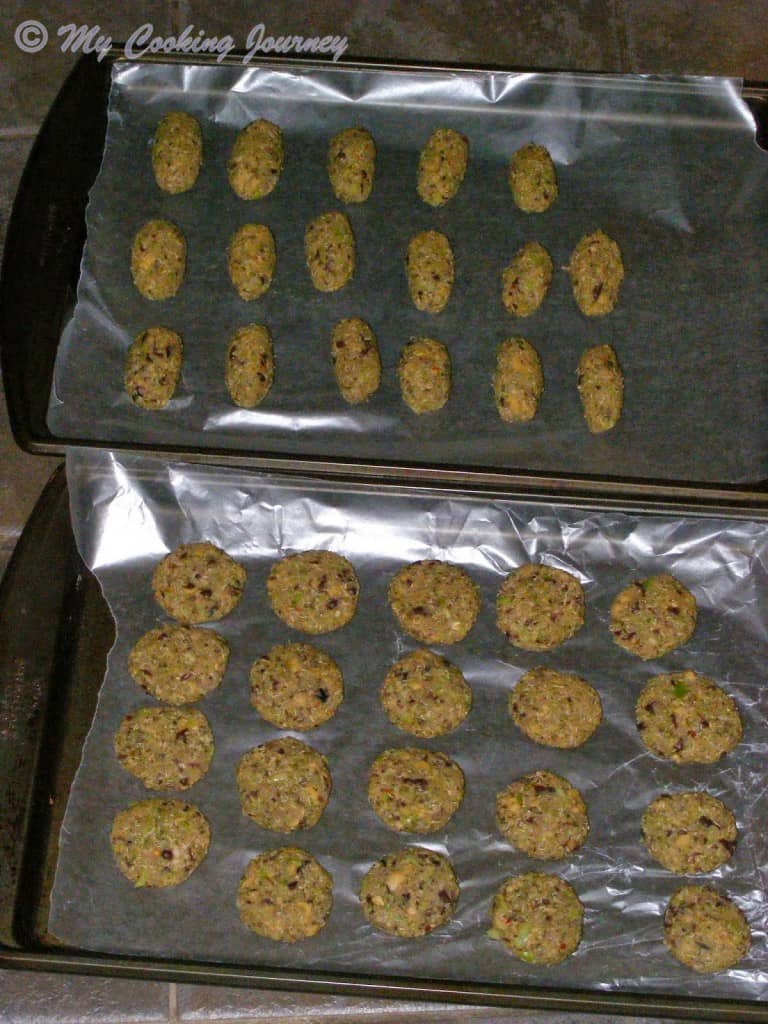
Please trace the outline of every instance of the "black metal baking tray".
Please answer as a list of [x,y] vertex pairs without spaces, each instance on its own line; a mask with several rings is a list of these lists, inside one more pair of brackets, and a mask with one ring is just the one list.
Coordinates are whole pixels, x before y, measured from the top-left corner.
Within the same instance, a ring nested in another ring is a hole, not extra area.
[[0,587],[0,793],[0,967],[284,989],[293,991],[419,999],[470,1004],[643,1015],[695,1020],[768,1021],[768,1006],[738,1001],[682,998],[665,996],[452,983],[430,980],[223,965],[215,963],[94,954],[61,946],[48,932],[48,898],[56,862],[58,835],[70,787],[92,717],[114,631],[111,616],[96,581],[78,556],[71,529],[66,478],[62,467],[53,475],[26,527]]
[[[471,489],[492,487],[523,493],[593,499],[603,496],[620,496],[630,501],[663,500],[672,505],[692,502],[699,508],[714,507],[744,511],[768,507],[768,479],[743,484],[700,483],[693,479],[670,480],[483,468],[463,465],[341,458],[332,454],[291,457],[266,450],[246,452],[225,448],[190,449],[172,445],[125,444],[54,436],[45,423],[55,358],[64,322],[73,308],[85,236],[85,206],[102,158],[107,120],[107,103],[112,65],[121,52],[116,51],[105,60],[82,57],[62,89],[32,150],[18,193],[9,226],[0,287],[0,347],[12,429],[19,444],[31,453],[60,454],[67,445],[93,444],[216,461],[220,464],[242,464],[277,472],[406,481]],[[745,85],[742,94],[756,117],[758,140],[764,147],[768,136],[768,86]],[[369,62],[347,65],[353,68],[392,68],[396,66]],[[409,69],[435,69],[426,63]],[[305,67],[319,66],[317,62],[302,62]]]

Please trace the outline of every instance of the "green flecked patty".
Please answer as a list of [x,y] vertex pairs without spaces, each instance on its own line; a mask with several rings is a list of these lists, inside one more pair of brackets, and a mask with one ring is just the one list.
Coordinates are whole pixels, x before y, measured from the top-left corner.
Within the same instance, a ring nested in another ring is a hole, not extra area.
[[177,885],[186,880],[205,858],[209,848],[211,833],[207,820],[195,806],[179,800],[151,798],[133,804],[115,817],[110,835],[111,845],[117,868],[137,887],[165,887]]
[[434,207],[443,206],[457,194],[465,176],[469,155],[469,143],[465,136],[455,130],[442,128],[434,131],[430,136],[420,154],[418,169],[417,191],[423,201]]
[[240,759],[237,769],[237,784],[243,813],[263,827],[273,831],[285,833],[313,827],[321,817],[330,797],[332,781],[326,758],[311,747],[292,737],[283,737],[270,741],[245,753]]
[[445,734],[458,727],[468,714],[472,703],[472,692],[459,669],[444,658],[428,650],[418,650],[405,655],[389,670],[382,687],[380,697],[385,713],[396,726],[418,737],[431,738]]
[[332,361],[335,377],[343,398],[350,404],[357,404],[367,401],[379,388],[381,377],[381,363],[376,336],[370,326],[360,318],[349,318],[339,321],[334,327],[331,343]]
[[400,569],[390,583],[388,591],[389,602],[401,627],[422,643],[455,643],[463,640],[475,623],[481,605],[479,589],[462,567],[432,558],[412,563]]
[[544,381],[540,359],[534,347],[524,338],[517,337],[504,340],[498,348],[496,366],[492,381],[495,401],[499,416],[506,422],[527,422],[533,419],[536,414],[543,391]]
[[388,749],[376,758],[371,767],[368,784],[368,799],[374,811],[389,828],[399,832],[429,833],[438,831],[445,827],[460,805],[464,795],[464,774],[453,760],[443,753],[417,748]]
[[262,324],[250,324],[237,329],[233,335],[228,346],[225,363],[225,380],[230,396],[235,404],[243,408],[253,409],[262,402],[271,389],[274,379],[274,355],[272,339],[269,329]]
[[578,790],[565,779],[549,771],[539,770],[516,780],[496,797],[496,818],[499,829],[508,841],[527,854],[538,859],[562,859],[581,847],[589,834],[589,822],[586,805]]
[[336,712],[343,699],[343,683],[342,674],[336,662],[326,653],[308,644],[294,643],[274,646],[269,653],[255,662],[250,670],[251,704],[264,719],[281,728],[300,730],[311,730],[329,720]]
[[329,146],[327,162],[327,172],[334,193],[339,200],[346,203],[362,203],[368,199],[372,190],[375,173],[376,149],[374,139],[364,127],[351,127],[340,132],[333,137]]
[[423,936],[444,924],[453,916],[460,893],[458,881],[449,859],[440,853],[418,846],[409,846],[404,849],[387,855],[372,866],[364,877],[361,887],[360,900],[364,914],[373,926],[389,934],[407,938]]
[[140,408],[152,410],[164,408],[174,395],[181,373],[183,353],[182,338],[175,332],[165,327],[155,326],[143,331],[135,338],[126,355],[124,378],[125,389],[132,402]]
[[305,234],[305,253],[306,261],[314,287],[321,292],[334,292],[345,286],[353,276],[355,267],[355,240],[351,225],[345,214],[337,211],[332,211],[316,217],[307,227]]
[[620,249],[617,243],[603,232],[599,230],[580,239],[573,252],[567,269],[571,277],[574,297],[582,313],[588,316],[600,316],[611,312],[617,304],[621,284],[624,278],[624,268]]
[[497,597],[497,625],[510,642],[526,651],[545,651],[559,645],[579,631],[584,623],[584,595],[580,581],[569,572],[541,564],[525,564],[512,572],[505,578]]
[[587,425],[591,433],[601,433],[612,429],[620,418],[623,405],[624,381],[615,351],[610,345],[603,344],[586,349],[580,359],[577,376],[578,388]]
[[403,348],[398,361],[398,377],[403,400],[414,413],[421,414],[437,411],[443,407],[449,398],[451,386],[451,361],[447,348],[440,342],[432,338],[414,337]]
[[152,150],[152,162],[155,179],[160,189],[171,194],[177,194],[185,192],[192,188],[196,182],[202,162],[202,138],[200,126],[194,117],[183,111],[172,111],[163,116],[157,127]]
[[129,656],[129,670],[136,683],[148,693],[163,702],[174,705],[188,704],[198,700],[218,687],[226,669],[229,657],[229,647],[225,639],[208,629],[171,625],[153,628],[137,642]]
[[688,641],[694,632],[697,618],[697,607],[695,599],[689,590],[678,580],[670,574],[660,574],[634,582],[618,594],[611,607],[610,629],[615,641],[626,650],[646,660],[660,657]]
[[243,923],[257,934],[277,941],[294,942],[313,936],[325,926],[332,908],[333,884],[331,875],[310,853],[295,847],[286,847],[261,854],[250,861],[240,883],[237,896],[237,907]]
[[710,886],[686,886],[677,891],[670,900],[664,916],[664,941],[671,953],[682,963],[700,973],[712,973],[727,969],[735,965],[748,953],[751,943],[750,927],[742,911],[728,898]]
[[214,737],[207,719],[199,710],[191,708],[146,707],[125,715],[115,737],[114,747],[117,758],[124,769],[137,778],[150,790],[185,790],[194,784],[208,772],[214,751]]
[[131,272],[136,289],[146,298],[153,301],[168,299],[174,297],[182,283],[186,266],[186,241],[180,229],[170,221],[158,219],[146,222],[135,235],[131,252]]
[[502,301],[508,312],[520,317],[528,317],[541,306],[551,283],[553,274],[553,264],[548,252],[538,241],[529,241],[516,253],[502,274]]
[[509,712],[516,725],[532,740],[544,745],[565,749],[573,749],[585,743],[593,734],[602,720],[602,705],[596,690],[577,675],[537,666],[524,674],[509,697]]
[[714,763],[737,746],[742,736],[742,725],[738,710],[732,698],[710,680],[691,670],[654,676],[641,692],[636,704],[636,721],[642,740],[651,752],[679,763]]
[[572,886],[560,877],[541,873],[526,873],[508,879],[498,891],[492,903],[490,937],[501,941],[512,954],[525,962],[546,965],[557,964],[573,953],[581,941],[584,909]]
[[233,285],[241,298],[247,302],[259,298],[267,292],[271,285],[276,265],[276,249],[274,237],[269,227],[263,224],[250,223],[240,227],[230,241],[228,252],[228,272]]
[[545,211],[554,203],[558,195],[558,187],[555,169],[551,156],[545,147],[534,144],[528,144],[515,152],[511,158],[508,178],[515,202],[519,209],[528,213]]
[[416,234],[409,243],[406,259],[406,270],[410,295],[413,302],[417,309],[432,313],[439,313],[444,309],[450,297],[455,277],[454,256],[448,237],[434,229]]
[[277,185],[283,167],[285,154],[281,129],[275,124],[263,119],[259,119],[252,122],[240,131],[235,141],[228,163],[228,176],[231,187],[240,198],[249,200],[262,198],[270,194]]
[[680,874],[711,872],[731,858],[736,846],[737,830],[735,817],[723,802],[705,792],[691,791],[660,795],[647,807],[642,819],[642,835],[646,846],[653,857],[667,869]]
[[186,625],[221,619],[235,608],[241,599],[246,580],[246,570],[221,549],[208,542],[196,542],[181,545],[168,554],[155,569],[152,579],[153,592],[157,601],[170,616]]
[[312,634],[321,634],[336,630],[348,623],[355,614],[360,588],[353,566],[346,558],[328,550],[314,550],[289,555],[272,566],[267,582],[267,591],[273,610],[287,624],[297,630]]

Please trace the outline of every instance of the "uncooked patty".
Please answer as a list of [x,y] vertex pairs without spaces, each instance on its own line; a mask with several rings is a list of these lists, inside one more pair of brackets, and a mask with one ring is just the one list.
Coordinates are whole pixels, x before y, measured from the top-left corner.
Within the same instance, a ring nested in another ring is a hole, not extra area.
[[670,900],[664,918],[664,941],[671,953],[682,963],[700,973],[710,973],[724,970],[735,965],[749,952],[751,937],[749,925],[742,911],[728,898],[710,886],[686,886],[676,892]]
[[452,129],[440,128],[432,133],[421,151],[419,159],[417,187],[418,193],[423,201],[434,207],[441,207],[457,194],[466,173],[469,154],[469,144],[465,136]]
[[690,591],[671,574],[660,574],[634,582],[618,594],[611,607],[610,629],[615,641],[628,651],[646,660],[660,657],[688,641],[695,630],[697,615],[696,601]]
[[714,763],[734,748],[741,740],[743,726],[734,700],[713,682],[691,670],[679,672],[659,675],[652,678],[642,691],[636,703],[636,719],[641,738],[651,752],[679,763]]
[[237,769],[237,783],[243,813],[263,827],[276,832],[288,833],[298,829],[309,829],[318,822],[329,800],[332,783],[327,761],[323,755],[306,744],[292,737],[282,737],[268,742],[245,753],[240,759]]
[[133,804],[115,817],[110,836],[114,857],[119,870],[137,887],[162,887],[173,886],[185,881],[207,856],[211,836],[210,827],[205,817],[194,805],[178,800],[151,798]]
[[541,770],[519,778],[496,797],[496,818],[500,830],[507,840],[527,854],[538,859],[561,859],[583,846],[589,832],[589,823],[586,806],[580,793],[565,779],[549,771]]
[[612,311],[618,300],[619,290],[624,277],[624,268],[620,250],[618,244],[603,232],[599,230],[582,238],[574,250],[567,269],[571,276],[574,297],[582,313],[588,316],[604,315]]
[[452,917],[459,897],[459,883],[448,858],[437,852],[418,846],[409,846],[402,850],[386,855],[369,869],[362,882],[360,896],[363,912],[373,926],[387,933],[403,937],[416,937],[425,935],[442,925]]
[[324,927],[332,909],[333,888],[332,877],[310,853],[296,847],[286,847],[261,854],[251,860],[240,882],[237,898],[237,907],[243,923],[255,933],[277,941],[294,942],[314,935]]
[[500,940],[513,955],[526,962],[547,965],[557,964],[575,951],[581,940],[584,909],[579,899],[569,883],[559,877],[542,873],[526,873],[508,879],[495,896],[492,907],[490,937]]
[[250,670],[251,704],[264,719],[281,728],[300,730],[312,729],[329,720],[336,712],[343,699],[343,677],[338,665],[328,654],[309,644],[296,643],[272,647],[269,653],[255,662]]
[[136,683],[149,694],[166,703],[176,705],[188,704],[198,700],[219,686],[227,666],[229,657],[229,647],[225,639],[209,629],[172,625],[167,625],[150,630],[136,643],[129,656],[129,670]]
[[359,583],[353,567],[347,559],[331,551],[317,550],[290,555],[273,565],[267,581],[268,594],[273,610],[286,624],[297,630],[312,634],[321,634],[339,629],[351,620],[356,610],[359,592]]
[[116,756],[122,767],[141,781],[148,789],[163,790],[184,790],[195,784],[208,771],[214,752],[214,738],[208,721],[200,710],[189,708],[150,707],[140,709],[125,716],[117,732],[114,743]]
[[152,584],[155,598],[167,613],[183,624],[192,624],[221,619],[235,608],[241,599],[246,580],[246,570],[224,551],[209,542],[181,544],[160,562],[153,573]]
[[557,646],[577,633],[584,623],[584,595],[580,581],[569,572],[541,564],[526,564],[513,571],[505,579],[497,596],[497,625],[511,643],[527,651],[545,651]]
[[389,670],[382,687],[380,697],[385,713],[396,726],[418,737],[431,738],[450,732],[461,724],[469,712],[472,702],[472,692],[459,669],[444,658],[428,650],[418,650],[405,655]]
[[660,795],[647,807],[642,819],[643,840],[652,856],[667,869],[680,874],[711,872],[731,858],[736,846],[737,828],[734,816],[723,802],[707,793],[691,791]]
[[124,378],[125,389],[132,402],[140,408],[150,410],[164,409],[174,395],[181,373],[183,354],[183,344],[180,336],[172,330],[157,325],[141,332],[132,343],[126,355]]
[[463,640],[474,624],[480,609],[480,595],[477,587],[465,571],[456,565],[438,560],[430,559],[415,562],[399,570],[391,582],[388,591],[390,605],[402,628],[421,642],[451,644]]
[[375,812],[388,827],[399,832],[431,833],[443,829],[458,808],[464,796],[464,776],[459,766],[443,753],[417,748],[388,749],[377,757],[370,769],[368,788],[368,799]]
[[545,147],[531,143],[516,151],[511,158],[508,179],[515,203],[523,211],[529,213],[546,211],[558,197],[558,187],[555,169],[551,156]]
[[544,745],[566,749],[576,748],[586,742],[598,727],[602,719],[602,707],[598,692],[576,674],[536,666],[524,674],[509,697],[509,713],[516,724],[531,740]]

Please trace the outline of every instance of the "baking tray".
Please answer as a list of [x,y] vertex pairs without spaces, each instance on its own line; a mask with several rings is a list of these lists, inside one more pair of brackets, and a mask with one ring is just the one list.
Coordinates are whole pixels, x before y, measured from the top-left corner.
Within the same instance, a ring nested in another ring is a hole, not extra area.
[[[29,451],[43,454],[62,453],[66,444],[90,444],[154,452],[193,459],[215,460],[220,464],[245,464],[270,471],[413,482],[429,485],[456,485],[466,490],[491,487],[522,493],[557,496],[572,495],[583,501],[617,494],[630,503],[661,499],[671,505],[694,502],[698,506],[746,511],[768,507],[768,479],[739,484],[663,479],[485,468],[462,465],[335,457],[332,450],[326,455],[279,454],[274,452],[114,442],[108,438],[66,438],[52,434],[45,423],[54,365],[62,330],[74,305],[85,235],[85,205],[100,164],[105,138],[110,77],[119,50],[106,59],[82,58],[66,82],[40,133],[24,174],[9,227],[0,288],[0,344],[12,428],[19,443]],[[746,84],[741,92],[756,118],[758,139],[763,146],[768,132],[768,86]],[[457,68],[360,62],[344,66],[350,70],[449,71]],[[321,62],[261,62],[260,67],[322,67]]]
[[65,473],[59,468],[43,494],[19,542],[0,589],[0,809],[0,967],[277,988],[293,991],[422,999],[458,1003],[641,1015],[697,1020],[768,1021],[768,1006],[748,1002],[612,992],[596,992],[458,983],[402,977],[344,974],[310,970],[228,966],[210,963],[96,954],[59,946],[48,933],[48,897],[55,867],[59,831],[70,787],[92,717],[114,633],[111,617],[96,580],[80,561],[72,533]]

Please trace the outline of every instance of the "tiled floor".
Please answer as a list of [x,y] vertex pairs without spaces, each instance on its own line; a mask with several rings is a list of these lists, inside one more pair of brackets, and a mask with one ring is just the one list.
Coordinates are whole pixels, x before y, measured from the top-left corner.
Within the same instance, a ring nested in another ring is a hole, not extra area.
[[[421,0],[366,0],[352,4],[336,0],[317,0],[311,5],[279,0],[259,6],[223,0],[213,4],[191,0],[133,2],[82,0],[64,3],[13,2],[0,5],[0,232],[3,238],[9,210],[31,141],[75,56],[60,52],[59,28],[71,23],[98,29],[118,42],[147,22],[162,37],[192,25],[210,35],[230,34],[240,48],[254,23],[265,22],[267,34],[334,34],[348,36],[347,57],[376,57],[397,60],[460,61],[471,64],[652,73],[724,74],[768,81],[768,0],[517,0]],[[289,1020],[392,1022],[505,1021],[532,1024],[603,1024],[611,1017],[513,1011],[476,1010],[329,997],[300,996],[245,990],[0,972],[0,1023],[7,1024],[48,1024],[70,1022],[208,1021]],[[0,568],[56,461],[21,454],[11,438],[4,402],[0,402]],[[50,34],[47,47],[39,54],[23,54],[14,43],[15,28],[28,18],[40,21]]]

